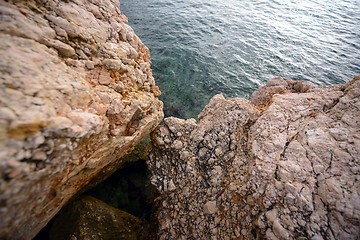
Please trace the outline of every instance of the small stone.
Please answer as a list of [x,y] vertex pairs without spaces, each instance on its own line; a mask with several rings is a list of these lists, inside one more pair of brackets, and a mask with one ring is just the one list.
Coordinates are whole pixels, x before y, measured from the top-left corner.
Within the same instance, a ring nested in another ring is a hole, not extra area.
[[57,35],[61,37],[64,37],[66,40],[68,37],[68,36],[66,32],[66,31],[61,28],[57,26],[55,26],[55,30]]
[[107,69],[112,70],[119,70],[121,69],[123,64],[120,60],[110,59],[106,59],[102,61],[102,63]]
[[215,162],[215,159],[214,158],[210,158],[208,161],[208,164],[211,165]]
[[103,85],[109,85],[112,81],[113,80],[110,76],[109,72],[102,71],[99,76],[98,82]]
[[213,171],[214,175],[220,177],[222,174],[222,168],[219,166],[214,166],[214,170]]
[[170,132],[168,128],[164,127],[160,127],[159,132],[161,137],[164,137],[170,134]]
[[45,137],[42,135],[40,134],[36,136],[33,140],[34,146],[35,146],[37,147],[45,142]]
[[51,42],[50,45],[56,49],[61,56],[65,57],[70,58],[76,55],[74,48],[73,48],[69,45],[57,40],[55,40]]
[[183,147],[183,143],[181,141],[177,140],[175,140],[173,144],[175,149],[178,150],[182,149]]
[[173,191],[177,188],[176,187],[174,183],[173,180],[170,180],[168,184],[168,189],[169,191]]
[[208,201],[204,206],[204,212],[211,215],[212,214],[216,213],[218,210],[217,206],[216,205],[216,201]]
[[35,150],[32,155],[32,159],[37,160],[46,160],[47,156],[45,152],[41,150]]
[[289,234],[285,228],[281,225],[278,219],[274,221],[273,226],[272,228],[274,233],[278,238],[283,239],[289,239]]
[[88,57],[83,50],[78,48],[77,50],[76,48],[76,53],[79,59],[88,60],[90,59]]
[[199,154],[198,154],[201,159],[203,157],[207,154],[208,150],[207,148],[202,148],[199,150]]
[[85,66],[88,67],[86,68],[90,70],[94,69],[94,63],[90,61],[87,61],[85,64]]
[[219,157],[222,155],[222,148],[221,147],[217,147],[215,150],[215,155]]

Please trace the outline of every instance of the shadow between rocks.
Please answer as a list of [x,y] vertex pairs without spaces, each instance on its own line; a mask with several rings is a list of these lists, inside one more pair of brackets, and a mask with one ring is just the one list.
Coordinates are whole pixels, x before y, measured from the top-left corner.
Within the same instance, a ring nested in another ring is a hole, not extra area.
[[[149,236],[143,237],[144,233],[140,233],[142,237],[137,239],[156,239],[156,231],[157,227],[154,215],[155,210],[154,201],[159,195],[158,190],[150,183],[150,174],[146,162],[139,158],[134,160],[132,155],[131,162],[126,163],[103,182],[76,198],[64,207],[43,229],[34,239],[36,240],[51,239],[58,239],[56,236],[59,228],[70,228],[61,230],[69,233],[70,237],[75,236],[77,232],[82,232],[72,225],[82,226],[87,225],[102,228],[98,231],[104,231],[102,225],[107,225],[102,223],[97,223],[91,219],[83,220],[87,218],[101,218],[102,212],[106,212],[104,216],[109,215],[108,212],[117,212],[121,210],[124,214],[109,214],[116,216],[123,216],[128,213],[126,221],[131,220],[130,222],[136,223],[135,232],[138,228],[139,222],[142,222],[144,228]],[[90,205],[83,200],[94,201],[94,204],[99,204],[99,209],[93,208],[92,204],[89,209],[85,207]],[[110,232],[116,232],[118,229],[110,229],[121,227],[121,225],[113,225],[111,222],[108,226]],[[82,216],[85,212],[90,210],[92,213],[86,217]],[[118,234],[117,239],[128,239],[128,237],[122,238]],[[133,221],[132,215],[136,217],[139,221]],[[89,229],[89,235],[94,231]],[[99,201],[96,200],[101,200],[104,204]],[[72,236],[71,232],[75,233]],[[66,221],[67,217],[69,222]]]
[[150,183],[150,173],[144,160],[139,160],[135,162],[126,163],[122,168],[118,170],[103,182],[86,192],[85,194],[99,199],[116,208],[120,209],[142,219],[149,221],[152,213],[153,200],[157,197],[158,193],[155,187]]

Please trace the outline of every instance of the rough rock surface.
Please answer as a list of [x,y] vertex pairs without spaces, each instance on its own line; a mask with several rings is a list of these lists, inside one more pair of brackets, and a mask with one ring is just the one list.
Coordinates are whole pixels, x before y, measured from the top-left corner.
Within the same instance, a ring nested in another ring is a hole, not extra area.
[[156,127],[163,117],[162,104],[157,98],[160,93],[154,81],[150,67],[149,51],[127,24],[127,18],[120,13],[118,0],[78,0],[68,1],[52,0],[6,1],[0,0],[0,193],[0,239],[31,239],[56,213],[69,199],[93,178],[114,170],[121,163],[117,160],[126,154],[145,136]]
[[199,116],[199,121],[168,118],[164,120],[164,125],[158,128],[152,135],[152,145],[148,150],[148,163],[153,175],[152,181],[162,193],[161,205],[158,214],[160,239],[359,239],[360,231],[360,75],[346,84],[329,87],[321,87],[306,83],[276,78],[254,93],[252,97],[253,103],[240,98],[226,99],[221,95],[215,95]]
[[148,239],[149,231],[150,230],[145,222],[138,218],[130,214],[113,207],[95,198],[88,196],[82,196],[69,204],[60,211],[59,215],[56,216],[50,232],[50,240],[78,239],[85,240],[98,240],[102,239],[111,240],[143,240]]

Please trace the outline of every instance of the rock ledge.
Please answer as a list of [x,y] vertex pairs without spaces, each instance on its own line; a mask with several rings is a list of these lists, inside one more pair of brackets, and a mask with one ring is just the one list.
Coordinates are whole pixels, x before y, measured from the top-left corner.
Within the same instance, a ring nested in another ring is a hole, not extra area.
[[360,165],[360,75],[346,84],[327,87],[276,78],[254,93],[251,102],[238,98],[226,99],[221,95],[215,95],[199,116],[198,124],[194,119],[184,120],[169,117],[152,135],[152,142],[148,155],[148,163],[153,174],[152,182],[159,189],[163,196],[158,214],[160,239],[357,239],[360,235]]

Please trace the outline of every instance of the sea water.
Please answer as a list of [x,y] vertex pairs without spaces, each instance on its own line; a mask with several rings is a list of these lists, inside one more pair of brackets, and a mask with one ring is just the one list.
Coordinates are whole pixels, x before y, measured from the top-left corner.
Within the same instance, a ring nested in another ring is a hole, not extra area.
[[162,92],[161,98],[165,105],[165,115],[185,118],[196,117],[212,96],[221,92],[227,97],[241,97],[248,98],[254,90],[274,76],[281,76],[287,79],[304,80],[319,84],[327,84],[344,83],[360,72],[360,0],[238,0],[121,0],[121,12],[129,17],[129,23],[134,29],[136,33],[150,49],[152,62],[153,75]]

